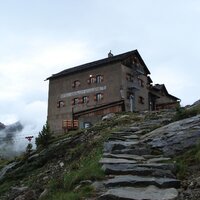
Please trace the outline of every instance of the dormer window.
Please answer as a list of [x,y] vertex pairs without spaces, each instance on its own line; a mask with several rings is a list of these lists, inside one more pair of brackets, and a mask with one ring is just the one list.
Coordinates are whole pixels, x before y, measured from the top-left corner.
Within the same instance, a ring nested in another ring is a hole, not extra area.
[[75,80],[72,85],[73,88],[76,88],[80,86],[80,81],[79,80]]

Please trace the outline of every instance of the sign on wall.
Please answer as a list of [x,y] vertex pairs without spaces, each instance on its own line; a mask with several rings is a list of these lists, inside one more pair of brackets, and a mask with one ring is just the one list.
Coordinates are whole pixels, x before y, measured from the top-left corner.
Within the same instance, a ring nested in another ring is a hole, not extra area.
[[106,90],[106,86],[102,86],[100,87],[90,88],[88,89],[76,91],[72,92],[66,93],[61,94],[60,98],[63,98],[75,96],[82,95],[90,93],[97,92],[101,91]]

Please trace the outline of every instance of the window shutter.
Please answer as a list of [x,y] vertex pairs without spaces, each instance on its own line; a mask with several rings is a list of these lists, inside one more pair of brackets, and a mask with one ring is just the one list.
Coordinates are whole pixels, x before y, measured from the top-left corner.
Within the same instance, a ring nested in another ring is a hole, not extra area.
[[103,93],[101,93],[101,100],[103,100],[104,96],[103,97]]
[[57,103],[57,108],[61,107],[60,106],[59,100]]
[[91,80],[90,77],[87,81],[88,84],[91,84]]
[[94,95],[94,101],[97,101],[97,97],[98,96]]
[[74,105],[74,99],[71,100],[71,105]]

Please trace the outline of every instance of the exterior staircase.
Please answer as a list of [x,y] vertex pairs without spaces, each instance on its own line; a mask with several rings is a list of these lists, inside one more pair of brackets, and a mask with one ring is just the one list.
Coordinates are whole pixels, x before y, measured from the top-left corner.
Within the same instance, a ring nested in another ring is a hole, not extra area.
[[102,159],[99,161],[102,165],[102,167],[106,175],[107,179],[101,182],[97,182],[93,184],[98,191],[101,187],[99,194],[98,200],[175,200],[178,196],[178,189],[180,186],[180,180],[176,180],[176,167],[169,157],[164,157],[161,152],[158,151],[140,140],[142,129],[141,127],[131,127],[127,129],[119,132],[113,132],[111,137],[104,144],[104,153]]

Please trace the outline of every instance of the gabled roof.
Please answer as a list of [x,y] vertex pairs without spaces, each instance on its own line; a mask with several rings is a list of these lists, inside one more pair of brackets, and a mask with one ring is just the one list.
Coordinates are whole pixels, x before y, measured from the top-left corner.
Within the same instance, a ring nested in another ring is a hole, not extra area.
[[137,56],[141,63],[144,67],[146,73],[149,74],[150,74],[150,72],[145,64],[138,51],[137,50],[133,50],[125,53],[110,57],[99,60],[92,62],[81,65],[71,68],[64,70],[56,74],[53,74],[50,78],[49,76],[46,80],[54,79],[59,77],[64,76],[78,72],[85,70],[91,69],[95,67],[99,67],[104,65],[113,63],[125,60],[126,59],[130,56],[135,55],[133,56]]
[[170,97],[172,99],[177,100],[175,101],[179,100],[180,100],[180,99],[168,93],[168,92],[164,84],[156,84],[151,88],[154,90],[159,91],[163,91],[164,92],[166,96]]
[[153,82],[150,76],[147,76],[147,81],[149,84],[153,83]]

